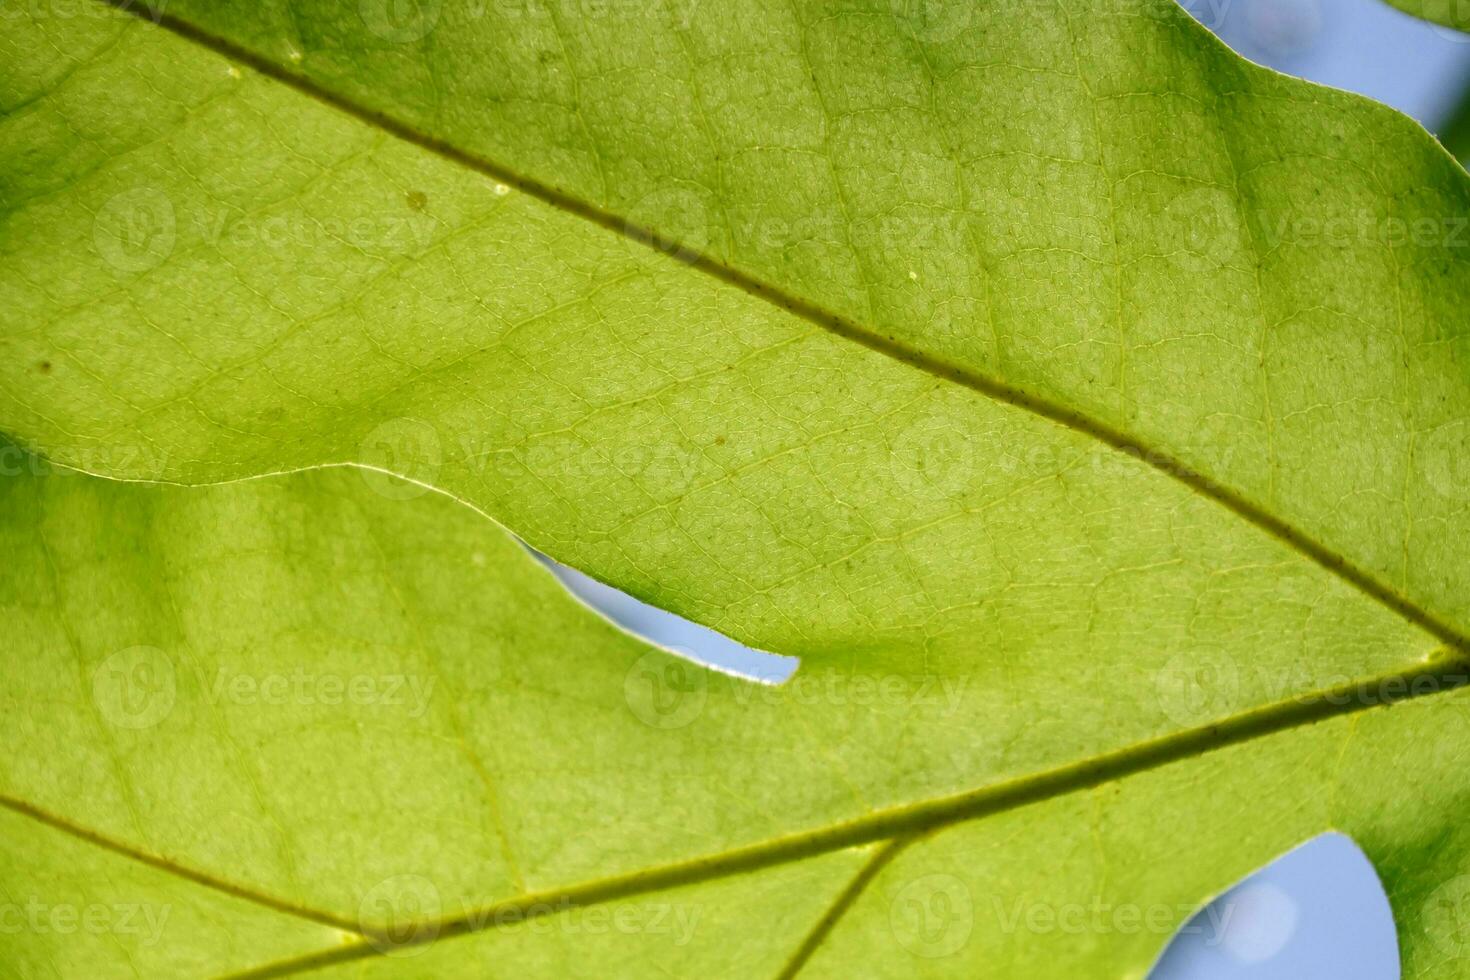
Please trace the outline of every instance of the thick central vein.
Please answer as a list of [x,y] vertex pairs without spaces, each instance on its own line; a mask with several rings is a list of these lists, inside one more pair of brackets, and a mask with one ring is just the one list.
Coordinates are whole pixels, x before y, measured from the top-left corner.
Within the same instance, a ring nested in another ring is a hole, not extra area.
[[[1097,786],[1317,722],[1456,690],[1470,683],[1470,654],[1448,650],[1412,668],[1360,679],[1237,714],[1197,727],[1133,744],[1122,749],[952,795],[931,798],[873,812],[858,818],[683,861],[540,893],[519,896],[444,919],[419,923],[409,942],[423,944],[550,915],[571,908],[595,905],[756,871],[854,847],[885,844],[871,864],[842,892],[787,965],[799,969],[873,877],[913,838],[959,824]],[[26,803],[0,796],[0,805],[124,857],[246,901],[366,937],[361,941],[267,965],[237,976],[236,980],[278,977],[378,955],[385,947],[372,925],[304,907],[146,852],[51,816]]]
[[[1116,751],[951,796],[929,799],[871,813],[858,819],[686,861],[540,894],[523,896],[441,921],[417,932],[425,941],[467,934],[576,905],[589,905],[749,872],[855,846],[885,844],[806,937],[787,967],[794,974],[865,886],[914,836],[1073,792],[1318,721],[1427,694],[1445,692],[1470,683],[1470,637],[1339,554],[1232,489],[1170,455],[1147,446],[1123,430],[998,379],[917,350],[702,253],[680,247],[679,256],[689,267],[774,305],[822,329],[892,359],[1071,429],[1138,459],[1233,512],[1449,646],[1446,656],[1424,665],[1241,713],[1211,724],[1142,742]],[[153,22],[338,111],[450,161],[514,187],[540,201],[618,235],[658,249],[665,239],[621,216],[416,129],[380,111],[324,89],[307,78],[175,16],[133,8],[130,0],[99,0]],[[15,801],[0,801],[10,808],[162,870],[280,911],[359,932],[362,927],[237,887],[56,822]],[[365,941],[262,967],[243,977],[279,976],[374,955],[378,948]],[[1364,699],[1365,684],[1385,691],[1395,684],[1402,695]]]
[[[1444,655],[1407,670],[1361,679],[1238,714],[1199,727],[1135,744],[1117,751],[968,791],[877,811],[860,818],[691,860],[553,891],[515,898],[426,925],[415,931],[415,942],[430,943],[547,915],[573,907],[595,905],[772,867],[848,848],[888,842],[824,915],[788,964],[793,971],[800,968],[866,886],[910,839],[954,825],[1094,787],[1166,765],[1335,717],[1386,707],[1414,698],[1453,691],[1470,684],[1470,654],[1446,651]],[[234,980],[264,980],[373,956],[382,950],[370,942],[359,942],[270,965],[237,976]]]
[[[425,943],[475,933],[577,907],[595,905],[773,867],[848,848],[888,842],[870,864],[850,883],[802,944],[787,966],[799,969],[865,887],[910,839],[948,827],[1079,791],[1302,726],[1426,696],[1453,691],[1470,684],[1470,654],[1445,650],[1442,655],[1412,668],[1357,680],[1227,717],[1205,725],[1142,742],[1109,753],[968,791],[877,811],[863,817],[682,862],[548,892],[518,897],[416,928],[412,942]],[[258,980],[289,975],[377,955],[382,946],[363,941],[268,965],[237,976],[232,980]]]
[[[701,252],[676,243],[677,257],[691,268],[771,304],[826,331],[906,365],[1083,434],[1144,463],[1219,504],[1449,646],[1470,653],[1470,635],[1396,591],[1394,587],[1235,490],[1170,454],[1149,446],[1115,426],[991,376],[920,351]],[[437,137],[422,132],[384,112],[318,85],[311,79],[176,16],[149,9],[130,0],[99,0],[247,67],[323,105],[449,161],[513,187],[554,208],[662,253],[671,250],[669,241],[659,230],[643,227],[618,214]]]

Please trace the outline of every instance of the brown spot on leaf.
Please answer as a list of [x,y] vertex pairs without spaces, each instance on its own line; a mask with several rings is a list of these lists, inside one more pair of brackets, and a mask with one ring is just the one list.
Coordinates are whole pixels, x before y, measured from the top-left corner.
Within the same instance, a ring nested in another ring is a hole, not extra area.
[[724,435],[720,435],[715,438],[714,443],[717,445],[724,445],[726,441],[726,437]]
[[416,211],[422,211],[427,204],[428,199],[426,194],[420,191],[411,191],[406,194],[407,205],[412,209]]
[[44,374],[49,374],[52,369],[52,365],[50,361],[41,361],[37,366],[39,371]]

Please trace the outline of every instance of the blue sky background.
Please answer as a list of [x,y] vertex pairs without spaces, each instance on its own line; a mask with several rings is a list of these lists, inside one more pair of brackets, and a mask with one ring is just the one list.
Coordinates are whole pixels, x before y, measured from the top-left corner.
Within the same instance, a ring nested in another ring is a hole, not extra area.
[[[1255,874],[1216,901],[1229,904],[1229,918],[1217,906],[1213,920],[1206,911],[1168,947],[1150,980],[1397,980],[1400,974],[1390,907],[1371,865],[1350,839],[1334,833],[1306,843]],[[1447,122],[1470,82],[1470,37],[1420,22],[1377,0],[1180,0],[1187,9],[1245,57],[1284,72],[1370,96],[1415,117],[1433,133]],[[797,660],[754,652],[716,633],[650,607],[573,571],[549,563],[571,590],[619,622],[659,644],[729,670],[774,681],[783,680],[797,667]],[[1224,921],[1223,930],[1208,925]]]

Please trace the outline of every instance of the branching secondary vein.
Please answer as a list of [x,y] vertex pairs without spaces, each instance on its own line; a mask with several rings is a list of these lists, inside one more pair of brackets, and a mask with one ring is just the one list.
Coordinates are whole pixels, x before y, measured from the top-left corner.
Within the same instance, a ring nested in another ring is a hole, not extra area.
[[[427,943],[496,928],[560,912],[756,871],[852,847],[885,844],[883,861],[848,886],[853,898],[913,839],[958,824],[1112,782],[1139,773],[1322,721],[1459,689],[1470,684],[1470,655],[1446,650],[1441,655],[1409,669],[1365,678],[1269,705],[1098,756],[953,795],[928,799],[871,813],[861,818],[686,861],[538,894],[520,896],[447,919],[427,921],[412,930],[411,943]],[[209,888],[288,914],[354,933],[362,940],[240,973],[235,980],[285,976],[378,955],[388,944],[367,925],[328,913],[307,909],[142,851],[77,826],[22,801],[0,796],[1,806],[120,855]],[[826,916],[806,941],[818,945],[838,919],[824,926]],[[838,917],[850,903],[839,897],[835,906]]]
[[[787,976],[798,970],[864,889],[915,836],[1105,783],[1148,770],[1333,717],[1464,686],[1470,678],[1470,639],[1464,632],[1242,495],[1168,455],[1151,449],[1122,430],[968,368],[945,363],[702,254],[682,251],[690,267],[792,313],[822,329],[922,371],[1052,421],[1133,456],[1223,506],[1443,642],[1448,649],[1431,663],[1264,707],[1085,760],[957,794],[875,812],[855,820],[688,861],[536,895],[527,895],[435,923],[420,933],[432,939],[466,934],[573,905],[589,905],[749,872],[855,846],[882,845],[813,929],[787,966]],[[543,202],[615,233],[654,246],[663,239],[603,209],[416,130],[380,112],[324,90],[306,78],[173,16],[163,15],[162,26],[335,109],[437,155],[515,187]],[[257,969],[247,976],[279,976],[376,954],[363,925],[238,886],[95,834],[18,800],[0,797],[0,805],[105,849],[199,884],[279,911],[364,936],[361,942]],[[1359,696],[1365,682],[1386,689],[1392,681],[1405,693],[1371,700]],[[152,21],[154,13],[130,9],[128,0],[99,0]]]
[[234,883],[113,839],[73,823],[22,800],[0,794],[0,806],[4,808],[89,844],[163,872],[236,898],[251,902],[271,910],[357,935],[365,935],[364,930],[354,920],[316,909],[311,909],[248,887]]
[[914,841],[915,837],[900,837],[892,840],[877,850],[833,902],[813,928],[778,975],[776,980],[793,980],[872,881],[897,855],[905,847]]

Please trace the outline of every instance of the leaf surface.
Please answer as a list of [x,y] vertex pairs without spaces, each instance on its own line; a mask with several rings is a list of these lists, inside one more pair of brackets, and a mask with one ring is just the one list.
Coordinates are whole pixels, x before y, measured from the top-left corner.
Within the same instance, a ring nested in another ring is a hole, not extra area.
[[[14,244],[0,274],[16,295],[4,336],[17,429],[59,461],[104,473],[199,480],[371,458],[483,508],[541,549],[748,642],[830,669],[966,677],[974,690],[955,716],[985,735],[966,748],[972,777],[951,789],[1061,764],[1356,676],[1398,669],[1454,635],[1387,597],[1171,475],[1093,437],[846,339],[675,260],[459,166],[134,17],[111,16],[20,24],[16,64],[52,64],[57,49],[86,55],[61,81],[38,67],[7,127],[36,159],[71,154],[12,173],[40,185],[15,194],[3,241]],[[835,740],[832,751],[883,762],[899,781],[954,753],[946,741],[880,746]],[[366,239],[426,214],[432,234],[424,241]],[[118,107],[118,79],[143,78]],[[62,313],[46,297],[65,291],[77,299]],[[896,785],[870,799],[902,799]]]
[[[953,605],[928,572],[997,564],[978,535],[947,527],[958,553],[914,560],[907,581],[842,573],[840,560],[979,504],[984,484],[1019,494],[1071,467],[1078,453],[1109,467],[1137,456],[1182,487],[1135,495],[1135,510],[1167,508],[1180,490],[1206,495],[1454,643],[1467,635],[1467,341],[1460,315],[1469,240],[1466,174],[1412,123],[1386,108],[1249,67],[1171,4],[962,4],[944,24],[919,25],[889,8],[701,5],[656,16],[616,6],[579,20],[556,8],[413,6],[420,19],[381,21],[379,5],[180,5],[168,37],[140,17],[20,22],[4,96],[12,158],[6,173],[6,427],[32,449],[106,475],[204,482],[327,462],[386,462],[474,502],[553,555],[636,594],[759,645],[807,653],[839,638],[843,612],[807,593],[907,595],[940,610]],[[918,622],[866,610],[867,632]]]
[[[1420,130],[1384,108],[1250,69],[1169,6],[975,4],[952,32],[887,7],[696,6],[663,19],[613,9],[584,22],[548,7],[520,20],[498,7],[433,9],[433,21],[382,20],[374,5],[179,6],[162,29],[111,10],[8,21],[0,58],[0,427],[56,462],[116,478],[209,483],[313,468],[266,482],[183,490],[29,476],[32,458],[6,445],[5,534],[13,538],[4,589],[26,668],[11,678],[15,744],[45,747],[6,761],[11,812],[54,818],[16,837],[10,862],[69,846],[62,833],[293,921],[254,960],[200,938],[212,970],[290,958],[313,946],[330,959],[375,948],[430,896],[448,918],[422,970],[466,973],[470,956],[575,972],[580,957],[610,956],[629,973],[686,962],[691,972],[745,936],[748,967],[945,972],[995,946],[987,939],[934,959],[912,952],[902,916],[970,901],[972,929],[1006,949],[1006,971],[1048,961],[1118,972],[1146,969],[1167,931],[1054,936],[1039,945],[973,917],[989,896],[1190,906],[1305,836],[1338,825],[1353,832],[1389,877],[1407,955],[1421,975],[1455,975],[1454,929],[1433,917],[1460,853],[1416,844],[1404,793],[1370,772],[1320,768],[1332,750],[1356,766],[1359,722],[1389,751],[1428,740],[1433,762],[1407,775],[1432,814],[1451,814],[1457,695],[1299,730],[1298,696],[1362,681],[1428,676],[1440,688],[1445,647],[1464,652],[1468,437],[1463,328],[1465,176]],[[797,684],[774,693],[712,678],[642,647],[563,597],[502,532],[422,485],[440,488],[520,533],[543,552],[758,646],[804,657]],[[705,941],[529,923],[449,940],[462,917],[569,895],[668,902],[705,911]],[[426,713],[304,702],[297,677],[434,681]],[[105,717],[172,677],[173,702],[142,734]],[[1211,833],[1196,862],[1162,831],[1192,821],[1248,819],[1258,834]],[[1238,807],[1217,807],[1198,785],[1280,774],[1241,788]],[[961,889],[904,891],[937,861]],[[789,910],[753,944],[747,906]],[[1061,870],[1037,855],[1063,845],[1094,849]],[[965,864],[962,854],[1018,854],[1017,865]],[[86,955],[159,954],[104,941]]]
[[[1033,976],[1043,963],[1076,975],[1139,975],[1201,900],[1306,837],[1332,827],[1353,834],[1384,874],[1412,976],[1460,976],[1462,934],[1439,908],[1468,868],[1459,810],[1468,737],[1463,664],[1430,660],[1413,644],[1398,651],[1412,666],[1104,755],[1078,754],[1054,771],[980,780],[991,734],[965,717],[989,697],[962,669],[935,675],[812,670],[775,689],[711,673],[631,638],[577,602],[509,535],[442,496],[389,500],[373,475],[339,469],[198,489],[117,484],[63,471],[13,473],[0,483],[5,554],[0,593],[13,641],[0,724],[13,751],[0,764],[3,884],[12,906],[108,909],[108,929],[22,929],[5,953],[8,967],[102,975],[336,968],[397,976],[524,975],[691,973],[720,968],[745,976],[802,968],[816,974]],[[1064,914],[1099,903],[1110,912],[1102,926],[1035,928],[1035,909]],[[123,909],[151,910],[159,929],[121,928]],[[1130,697],[1131,673],[1101,679],[1103,697]],[[1037,726],[1065,738],[1038,707]],[[1412,694],[1422,697],[1394,710],[1381,704]]]

